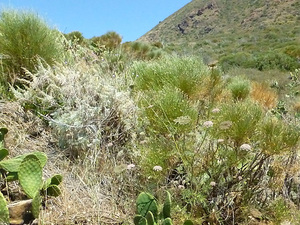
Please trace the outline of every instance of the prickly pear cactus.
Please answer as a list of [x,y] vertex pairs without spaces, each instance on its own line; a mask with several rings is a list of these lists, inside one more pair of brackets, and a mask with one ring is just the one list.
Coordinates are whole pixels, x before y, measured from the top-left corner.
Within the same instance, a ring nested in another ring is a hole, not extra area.
[[146,217],[146,218],[148,225],[156,225],[156,223],[153,215],[151,211],[148,211]]
[[33,199],[32,202],[32,213],[34,217],[34,218],[38,218],[39,216],[41,203],[42,201],[40,194],[39,195],[39,191]]
[[0,162],[0,167],[8,172],[17,172],[19,171],[19,167],[21,163],[24,159],[26,157],[29,155],[35,155],[39,160],[42,168],[44,167],[47,161],[47,157],[45,153],[39,152],[32,152],[34,153],[30,153],[18,156],[10,159],[4,160]]
[[20,184],[22,187],[24,191],[29,198],[34,198],[39,191],[42,186],[42,168],[39,158],[32,154],[25,156],[19,167],[18,176]]
[[167,190],[166,192],[166,197],[163,207],[162,216],[163,214],[163,219],[170,218],[171,218],[171,195]]
[[137,210],[138,214],[144,217],[146,217],[148,211],[151,211],[152,215],[153,214],[155,221],[157,221],[158,211],[158,207],[157,203],[155,199],[151,194],[145,192],[141,192],[138,197],[136,202],[137,206]]
[[162,225],[173,225],[172,220],[170,218],[166,218],[165,220],[164,218]]
[[139,225],[139,221],[144,217],[140,215],[136,215],[134,218],[134,223],[135,225]]
[[192,221],[190,220],[186,220],[183,225],[194,225]]
[[60,194],[61,196],[61,191],[59,187],[56,185],[50,185],[50,187],[49,185],[45,191],[45,195],[49,196],[58,197]]
[[61,193],[61,191],[59,187],[58,186],[62,181],[62,175],[58,174],[55,175],[49,178],[44,182],[43,189],[44,195],[56,197],[60,195]]
[[138,225],[148,225],[147,220],[145,217],[142,217],[139,221]]
[[1,128],[0,129],[0,142],[3,142],[4,140],[5,133],[6,135],[8,131],[8,129],[3,127]]
[[1,148],[1,142],[0,144],[0,161],[4,159],[9,153],[7,149],[3,148]]
[[9,225],[9,212],[6,201],[2,193],[0,191],[0,224],[3,225],[1,224],[5,225]]

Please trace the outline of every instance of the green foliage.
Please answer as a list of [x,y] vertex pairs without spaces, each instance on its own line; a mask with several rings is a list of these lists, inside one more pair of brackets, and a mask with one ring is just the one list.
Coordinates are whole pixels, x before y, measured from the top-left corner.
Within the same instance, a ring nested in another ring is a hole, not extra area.
[[224,56],[220,57],[220,63],[224,71],[228,71],[231,67],[237,67],[250,68],[254,68],[255,66],[255,61],[253,55],[249,54],[251,53],[243,52],[237,52],[239,53],[227,54]]
[[152,195],[148,193],[147,193],[144,192],[140,193],[136,201],[137,209],[137,213],[145,218],[149,210],[152,214],[155,219],[155,221],[157,221],[158,213],[158,207],[157,203],[155,199]]
[[33,199],[39,191],[42,185],[42,168],[39,160],[36,156],[32,155],[27,155],[22,161],[19,167],[18,174],[19,181],[24,191],[28,197]]
[[147,60],[160,58],[163,54],[163,52],[160,47],[154,45],[150,45],[147,43],[139,42],[136,41],[132,42],[127,42],[123,44],[122,45],[122,49],[127,56],[128,58],[135,59],[142,59]]
[[1,35],[0,40],[0,53],[2,57],[1,63],[3,70],[1,73],[1,79],[12,84],[16,82],[20,82],[20,80],[17,81],[16,78],[25,79],[30,79],[26,74],[24,69],[31,71],[35,70],[37,62],[42,58],[42,61],[50,65],[52,65],[62,58],[62,45],[60,39],[61,36],[58,31],[53,30],[39,17],[33,13],[24,11],[8,10],[3,10],[0,15],[0,31]]
[[5,198],[1,192],[0,193],[0,224],[7,225],[9,224],[9,212]]
[[148,224],[151,225],[155,225],[156,224],[155,219],[151,211],[148,211],[146,215],[146,219]]
[[250,85],[250,81],[245,79],[241,77],[234,77],[228,85],[228,88],[230,91],[234,100],[237,101],[246,99],[249,95],[251,86]]
[[32,213],[34,217],[35,218],[39,218],[40,211],[42,200],[40,195],[41,194],[37,192],[34,197],[32,201]]
[[[187,97],[179,90],[175,88],[165,87],[159,91],[155,92],[148,93],[148,96],[141,100],[141,104],[144,109],[144,114],[149,122],[149,129],[152,129],[162,134],[165,133],[175,133],[179,134],[187,131],[191,129],[195,124],[197,116],[197,112]],[[187,120],[183,121],[184,117]]]
[[59,174],[57,174],[47,179],[44,183],[42,190],[43,191],[45,196],[51,196],[56,197],[60,195],[61,193],[60,188],[58,186],[62,181],[62,176]]
[[254,136],[258,127],[260,121],[263,115],[262,109],[255,103],[248,101],[244,102],[239,102],[228,104],[224,104],[220,109],[220,113],[219,113],[212,131],[216,137],[228,140],[232,140],[236,147],[246,142]]
[[[31,210],[34,217],[38,218],[39,213],[42,200],[41,197],[41,193],[45,196],[51,196],[58,197],[61,193],[60,189],[58,186],[62,181],[62,176],[57,174],[50,178],[46,180],[43,185],[42,174],[42,169],[45,165],[47,161],[47,156],[43,153],[39,152],[35,152],[21,155],[10,159],[4,160],[3,161],[4,157],[8,155],[7,149],[1,149],[1,157],[0,168],[1,174],[0,178],[5,180],[7,182],[18,180],[21,186],[27,197],[33,199],[32,204],[32,208]],[[1,219],[6,217],[6,213],[5,207],[7,202],[3,202],[0,198],[0,211]],[[7,128],[1,128],[0,133],[2,134],[0,143],[3,147],[4,137],[7,132]],[[3,153],[3,150],[7,150]],[[3,197],[0,191],[1,196]]]
[[295,125],[286,123],[278,118],[269,116],[265,118],[262,122],[259,127],[259,131],[257,134],[260,140],[260,146],[265,153],[266,154],[279,154],[285,151],[291,151],[295,145],[296,146],[298,141],[300,137],[299,129]]
[[193,225],[193,222],[190,220],[186,220],[183,225]]
[[131,72],[135,80],[135,88],[138,90],[148,90],[150,89],[156,91],[160,90],[166,86],[176,87],[181,91],[188,96],[192,96],[197,90],[201,83],[203,76],[207,76],[209,72],[200,59],[193,57],[178,57],[174,56],[172,57],[162,57],[159,61],[145,62],[138,62],[133,65]]
[[266,53],[257,55],[255,68],[260,69],[258,70],[263,70],[278,69],[282,70],[291,71],[296,69],[300,66],[299,65],[296,58],[294,58],[286,54],[282,53],[272,52],[268,52],[270,53]]
[[163,220],[162,225],[173,225],[172,220],[169,218],[167,218]]
[[92,46],[101,50],[103,47],[108,50],[111,51],[115,49],[120,46],[121,41],[122,43],[122,38],[120,35],[113,31],[110,31],[103,35],[98,37],[95,37],[91,38],[91,44]]
[[44,153],[40,152],[32,152],[34,153],[29,153],[14,157],[15,158],[8,159],[0,162],[0,167],[8,172],[12,173],[14,172],[18,172],[19,170],[20,165],[24,159],[26,157],[29,155],[33,155],[38,158],[42,167],[44,167],[47,161],[47,157]]
[[78,31],[74,31],[72,32],[71,32],[67,34],[65,34],[65,36],[67,40],[71,40],[73,44],[74,43],[83,44],[85,40],[82,33]]
[[154,225],[158,223],[158,224],[167,225],[172,225],[171,214],[170,216],[171,210],[171,197],[170,193],[166,190],[166,197],[165,202],[164,202],[162,211],[158,217],[158,205],[156,199],[151,194],[144,192],[140,193],[138,197],[136,202],[137,206],[137,211],[138,215],[134,217],[134,223],[135,225],[144,224]]
[[162,214],[163,218],[171,218],[171,194],[167,191],[166,190],[166,195],[165,202],[164,202]]

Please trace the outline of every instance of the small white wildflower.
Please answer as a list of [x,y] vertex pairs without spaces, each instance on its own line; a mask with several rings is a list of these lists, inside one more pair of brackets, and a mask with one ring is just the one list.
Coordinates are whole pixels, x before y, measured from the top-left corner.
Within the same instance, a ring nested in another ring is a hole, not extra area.
[[239,181],[242,180],[242,176],[238,176],[238,179]]
[[218,138],[217,143],[223,143],[224,141],[224,139],[219,139]]
[[113,145],[113,143],[111,142],[106,145],[108,147],[112,147]]
[[209,128],[213,126],[213,122],[211,121],[205,121],[203,124],[203,125],[205,128]]
[[133,164],[129,164],[128,166],[127,164],[127,169],[130,170],[134,168],[136,166]]
[[153,169],[155,171],[162,171],[162,167],[157,165],[158,166],[154,166]]
[[241,151],[242,150],[250,151],[251,150],[251,146],[248,144],[242,144],[240,147]]
[[139,142],[141,143],[139,144],[143,144],[142,145],[147,143],[147,140],[143,140]]
[[214,108],[213,110],[212,108],[212,113],[216,113],[220,112],[220,109],[218,108]]
[[178,185],[178,189],[185,189],[184,185]]
[[212,181],[211,183],[210,181],[210,186],[214,186],[212,187],[216,186],[216,182]]

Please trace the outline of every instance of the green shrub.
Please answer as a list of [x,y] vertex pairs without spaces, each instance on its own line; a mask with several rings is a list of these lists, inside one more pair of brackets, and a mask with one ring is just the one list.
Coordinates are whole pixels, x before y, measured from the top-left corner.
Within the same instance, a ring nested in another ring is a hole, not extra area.
[[[197,111],[192,104],[187,98],[180,90],[175,87],[166,87],[161,90],[157,92],[148,92],[146,96],[141,101],[141,105],[144,110],[144,115],[149,124],[148,128],[158,133],[163,134],[181,134],[190,130],[194,127],[196,122],[197,116]],[[185,117],[186,119],[183,123],[180,119],[184,120]]]
[[92,46],[97,48],[101,48],[101,46],[103,46],[108,50],[110,51],[115,49],[120,46],[120,44],[122,41],[122,37],[117,33],[113,31],[110,31],[103,35],[98,37],[95,37],[91,38],[91,42]]
[[255,67],[255,60],[252,54],[250,54],[246,52],[237,52],[239,53],[231,54],[227,55],[220,58],[220,62],[221,66],[224,71],[228,71],[231,67],[236,67],[251,68]]
[[62,60],[62,49],[61,35],[58,31],[50,29],[50,27],[39,17],[33,13],[24,11],[6,10],[1,12],[0,17],[0,54],[2,55],[2,59],[1,63],[3,67],[3,71],[1,72],[2,79],[14,84],[17,78],[25,79],[29,79],[26,75],[24,68],[30,71],[35,71],[37,62],[41,57],[43,62],[52,65],[57,61]]
[[71,32],[67,34],[65,34],[65,36],[67,40],[71,40],[74,44],[74,42],[79,44],[83,44],[83,43],[85,40],[82,33],[78,31],[74,31],[72,32]]
[[187,95],[192,96],[197,90],[201,85],[201,81],[202,77],[209,74],[208,68],[204,65],[200,59],[193,57],[180,57],[173,56],[169,57],[164,57],[159,60],[150,62],[139,62],[135,63],[130,71],[135,79],[135,85],[137,90],[160,90],[164,86],[170,85],[177,88]]
[[241,77],[234,77],[231,81],[228,86],[228,88],[230,91],[234,100],[237,101],[246,99],[249,96],[251,87],[250,82],[250,81],[245,79]]
[[277,69],[283,70],[290,71],[297,69],[299,66],[299,62],[298,64],[297,59],[290,56],[284,53],[276,52],[269,52],[265,53],[261,53],[256,56],[256,61],[255,68],[256,68],[263,71],[264,70]]
[[258,104],[253,103],[249,101],[239,102],[229,104],[225,104],[220,107],[220,111],[216,119],[216,123],[214,127],[214,135],[216,135],[216,138],[220,138],[230,140],[234,142],[234,146],[239,146],[244,143],[251,139],[255,134],[258,127],[258,123],[259,123],[262,117],[262,110]]

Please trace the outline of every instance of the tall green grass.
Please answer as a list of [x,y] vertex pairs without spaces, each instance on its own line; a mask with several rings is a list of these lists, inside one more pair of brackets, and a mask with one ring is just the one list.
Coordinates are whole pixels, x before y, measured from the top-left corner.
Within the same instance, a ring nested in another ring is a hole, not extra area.
[[0,50],[2,71],[1,72],[1,80],[14,84],[19,79],[28,79],[24,70],[35,71],[37,62],[41,59],[42,62],[46,62],[47,64],[52,65],[56,62],[62,60],[63,50],[61,35],[58,31],[53,29],[35,13],[27,11],[7,10],[3,10],[0,15]]

